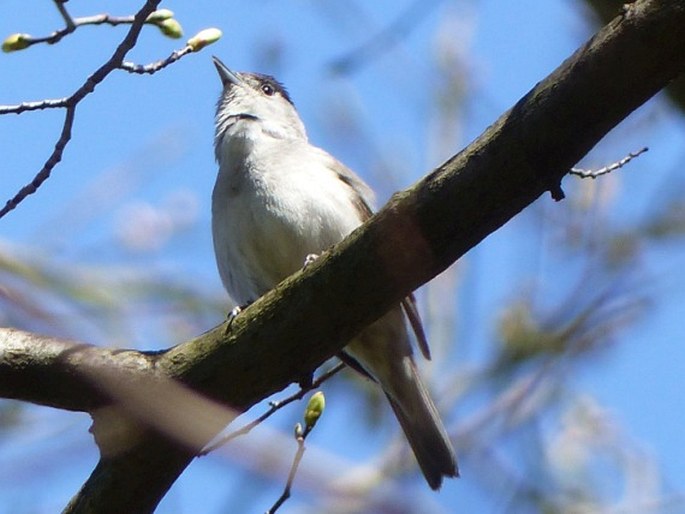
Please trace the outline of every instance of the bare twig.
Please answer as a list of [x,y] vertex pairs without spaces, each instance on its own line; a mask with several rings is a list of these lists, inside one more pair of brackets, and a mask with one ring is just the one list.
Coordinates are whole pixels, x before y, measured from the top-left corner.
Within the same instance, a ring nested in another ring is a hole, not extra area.
[[204,456],[224,445],[236,438],[249,432],[276,412],[287,405],[297,400],[301,400],[306,393],[318,387],[345,367],[345,363],[338,363],[338,364],[320,376],[315,380],[307,388],[302,388],[297,392],[283,400],[270,402],[270,408],[260,416],[254,420],[240,428],[221,438],[217,441],[205,447],[197,456]]
[[[113,26],[124,24],[133,24],[135,20],[135,16],[130,15],[126,16],[112,16],[105,13],[94,15],[74,18],[68,11],[63,0],[54,0],[55,5],[65,23],[65,27],[61,29],[56,30],[47,36],[37,37],[27,36],[24,40],[27,47],[41,43],[54,44],[58,42],[66,36],[76,31],[77,28],[87,25],[100,25],[105,24]],[[156,24],[156,22],[144,20],[144,23]]]
[[298,448],[293,460],[283,492],[266,514],[274,514],[280,507],[290,496],[293,482],[301,461],[304,454],[305,448],[304,442],[317,423],[325,408],[325,398],[322,392],[319,391],[310,397],[304,415],[304,430],[300,422],[295,425],[294,435],[298,445]]
[[578,176],[582,178],[589,178],[594,179],[602,175],[610,173],[624,166],[631,161],[631,160],[648,151],[648,147],[644,147],[635,152],[632,152],[622,159],[609,165],[596,170],[588,170],[577,168],[572,168],[569,172],[569,174]]
[[192,53],[193,49],[189,44],[184,47],[175,51],[167,58],[145,65],[141,65],[126,61],[123,62],[117,67],[130,73],[141,74],[154,74],[167,66],[177,61],[186,55]]
[[293,460],[283,492],[266,514],[274,514],[286,500],[290,498],[292,485],[306,448],[304,442],[307,436],[311,431],[311,427],[305,427],[304,432],[299,424],[296,424],[295,435],[298,446],[298,448]]
[[[74,120],[74,115],[76,107],[81,100],[94,91],[95,87],[105,79],[112,71],[120,66],[129,50],[134,47],[143,25],[150,14],[154,11],[161,0],[146,0],[143,6],[134,17],[129,31],[108,61],[97,70],[69,97],[64,99],[30,102],[12,106],[0,107],[0,113],[19,113],[34,110],[49,108],[65,108],[67,111],[61,134],[52,153],[36,176],[0,209],[0,219],[12,210],[29,195],[35,193],[40,186],[50,175],[55,166],[59,163],[65,148],[71,137],[71,130]],[[61,2],[57,1],[57,6],[61,5]]]
[[24,102],[20,104],[12,105],[0,106],[0,115],[9,114],[20,114],[24,112],[38,110],[53,108],[65,108],[69,106],[69,98],[62,98],[58,99],[51,99],[29,102]]
[[52,153],[41,169],[35,176],[31,182],[21,188],[19,192],[14,197],[9,200],[0,212],[0,217],[11,211],[27,196],[34,193],[40,186],[50,175],[55,166],[60,162],[65,148],[71,138],[71,131],[73,124],[76,105],[76,102],[70,102],[66,109],[66,113],[60,137],[59,138]]
[[[113,26],[124,24],[132,24],[134,20],[134,16],[111,16],[107,14],[99,14],[90,16],[75,18],[68,18],[72,21],[65,28],[57,30],[47,36],[26,38],[27,46],[43,43],[54,44],[58,42],[66,36],[76,31],[76,28],[87,25],[96,25],[107,24]],[[62,5],[59,1],[57,5]]]
[[64,150],[71,137],[75,109],[78,103],[89,94],[115,69],[121,69],[131,73],[152,74],[175,62],[189,53],[196,52],[219,39],[222,32],[216,28],[204,29],[188,40],[185,47],[175,51],[168,58],[146,65],[139,65],[123,60],[128,51],[133,47],[144,24],[155,24],[169,37],[180,37],[182,33],[180,26],[172,17],[173,13],[167,10],[154,11],[161,0],[147,0],[142,9],[134,16],[114,17],[104,14],[73,19],[64,5],[67,0],[53,0],[64,20],[66,27],[44,38],[34,38],[26,34],[13,34],[3,44],[3,51],[15,51],[40,42],[55,43],[80,26],[90,24],[131,24],[131,28],[110,59],[89,77],[84,84],[69,97],[29,102],[13,105],[0,106],[0,115],[9,114],[19,114],[30,111],[54,108],[66,108],[67,112],[61,135],[52,154],[38,174],[0,209],[0,218],[15,208],[25,198],[36,191],[50,175],[52,170],[60,160]]
[[56,7],[65,21],[65,24],[68,29],[74,30],[76,26],[75,22],[67,10],[64,4],[66,2],[63,0],[54,0]]

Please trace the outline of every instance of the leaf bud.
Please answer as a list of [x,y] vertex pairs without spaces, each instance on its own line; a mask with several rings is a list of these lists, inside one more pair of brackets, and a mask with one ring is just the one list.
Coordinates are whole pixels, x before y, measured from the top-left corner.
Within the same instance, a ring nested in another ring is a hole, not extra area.
[[9,36],[3,41],[2,46],[2,50],[7,53],[15,51],[22,50],[30,46],[32,37],[28,34],[16,33]]
[[176,39],[183,37],[183,30],[180,24],[177,20],[173,18],[169,18],[162,21],[156,24],[159,28],[162,33],[168,37]]
[[209,28],[203,30],[199,32],[194,36],[188,40],[187,45],[191,47],[192,51],[195,52],[199,51],[205,47],[219,40],[222,36],[222,31],[216,28]]
[[307,428],[311,430],[315,425],[325,409],[325,398],[323,392],[317,390],[310,398],[304,413],[304,420]]

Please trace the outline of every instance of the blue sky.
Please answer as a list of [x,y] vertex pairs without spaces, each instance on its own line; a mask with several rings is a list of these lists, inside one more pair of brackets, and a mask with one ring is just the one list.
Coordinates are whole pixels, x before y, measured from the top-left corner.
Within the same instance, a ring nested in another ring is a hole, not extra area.
[[[346,75],[333,75],[330,65],[391,23],[413,2],[407,0],[345,3],[296,1],[226,2],[162,2],[175,12],[188,35],[212,25],[225,32],[221,41],[151,77],[114,73],[79,106],[72,141],[50,181],[0,223],[0,241],[30,248],[30,253],[63,263],[135,266],[202,285],[218,298],[224,298],[213,260],[209,222],[209,200],[216,170],[212,148],[214,104],[221,88],[210,58],[213,53],[234,69],[273,73],[286,84],[307,126],[310,138],[359,172],[377,191],[381,204],[393,191],[410,185],[470,141],[578,47],[594,30],[576,1],[469,2],[426,2],[427,14],[392,48]],[[676,401],[682,386],[684,278],[682,246],[671,244],[650,249],[645,256],[642,281],[658,292],[659,303],[640,321],[618,335],[612,346],[575,371],[571,383],[602,406],[619,423],[622,433],[663,469],[668,485],[685,483],[685,449]],[[530,286],[529,277],[552,299],[564,296],[578,262],[559,263],[561,256],[541,252],[542,241],[529,228],[541,210],[556,208],[547,196],[468,255],[460,269],[440,282],[446,304],[457,306],[458,346],[443,351],[468,367],[492,356],[497,311]],[[683,121],[663,101],[647,104],[613,132],[582,163],[588,167],[599,167],[645,145],[651,151],[621,172],[591,186],[612,198],[602,219],[619,227],[644,218],[683,185],[676,174],[685,135]],[[39,409],[31,416],[31,430],[0,446],[0,469],[25,454],[25,475],[45,477],[49,493],[37,499],[28,477],[25,487],[0,472],[0,497],[11,511],[53,512],[66,503],[95,463],[96,451],[86,432],[88,417]],[[86,27],[54,46],[40,46],[0,57],[0,104],[66,96],[112,53],[125,28]],[[250,508],[263,511],[279,494],[279,482],[253,484],[232,471],[239,459],[221,455],[193,463],[162,503],[159,513],[194,512],[200,500],[206,512],[241,512],[238,500],[258,499]],[[39,169],[53,147],[64,113],[47,111],[0,117],[3,168],[0,192],[7,199]],[[361,422],[348,421],[362,407],[361,398],[340,393],[346,382],[330,386],[344,399],[345,407],[329,409],[313,445],[349,459],[368,459],[381,452],[393,429],[390,423],[371,435]],[[458,123],[443,146],[434,145],[436,109],[431,97],[439,87],[437,48],[452,51],[466,74],[466,101],[455,111]],[[454,505],[463,506],[465,512],[502,512],[507,499],[488,497],[467,458],[461,480],[447,484],[438,496],[421,485],[410,485],[429,512],[451,512]],[[0,9],[0,37],[18,31],[42,36],[60,25],[60,18],[49,2],[5,1]],[[184,42],[166,39],[149,27],[128,59],[142,64],[164,57]],[[106,12],[125,15],[137,9],[136,1],[68,2],[74,16]],[[168,235],[157,225],[160,241],[138,240],[131,216],[149,213],[153,222],[166,215]],[[74,455],[67,471],[35,469],[44,453],[56,452],[54,443]],[[296,512],[312,495],[297,488],[283,512]],[[151,328],[138,329],[131,343],[149,349]],[[287,431],[299,413],[283,413],[275,424]],[[106,332],[89,328],[90,342],[108,344]],[[582,191],[567,177],[569,202],[579,201]],[[449,279],[460,287],[457,299],[443,285]],[[461,412],[480,407],[472,401]]]

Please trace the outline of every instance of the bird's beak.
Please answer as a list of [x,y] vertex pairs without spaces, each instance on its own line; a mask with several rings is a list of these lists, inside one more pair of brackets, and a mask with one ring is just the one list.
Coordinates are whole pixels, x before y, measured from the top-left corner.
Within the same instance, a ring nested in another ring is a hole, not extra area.
[[219,75],[224,86],[228,86],[229,84],[238,85],[243,83],[242,79],[234,72],[224,65],[224,64],[220,59],[215,56],[212,56],[213,62],[217,69]]

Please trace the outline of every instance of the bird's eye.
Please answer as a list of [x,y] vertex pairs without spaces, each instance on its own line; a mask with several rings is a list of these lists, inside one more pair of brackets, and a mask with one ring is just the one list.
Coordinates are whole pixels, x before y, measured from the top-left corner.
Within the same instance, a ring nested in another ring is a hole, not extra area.
[[268,96],[272,96],[275,92],[275,90],[270,84],[266,83],[261,86],[261,90],[264,94]]

